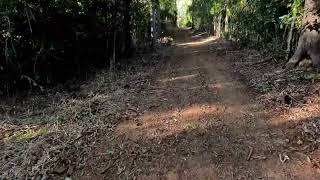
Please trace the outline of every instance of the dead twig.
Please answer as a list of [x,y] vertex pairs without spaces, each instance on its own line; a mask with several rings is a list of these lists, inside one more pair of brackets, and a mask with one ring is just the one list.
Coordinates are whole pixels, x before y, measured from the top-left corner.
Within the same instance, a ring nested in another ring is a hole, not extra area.
[[103,174],[105,174],[110,168],[114,166],[113,163],[109,163],[107,167],[103,169],[100,173]]
[[109,162],[108,166],[105,168],[99,173],[104,174],[108,171],[108,170],[116,165],[116,163],[120,157],[121,156],[117,156],[113,158],[112,158]]
[[289,160],[290,160],[289,156],[285,154],[281,155],[283,154],[279,154],[279,158],[280,162],[284,163],[288,161]]
[[251,159],[261,160],[265,160],[268,159],[264,156],[261,156],[257,155],[258,156],[252,156]]
[[249,148],[250,150],[246,160],[249,161],[250,161],[251,158],[253,153],[253,147],[249,146]]

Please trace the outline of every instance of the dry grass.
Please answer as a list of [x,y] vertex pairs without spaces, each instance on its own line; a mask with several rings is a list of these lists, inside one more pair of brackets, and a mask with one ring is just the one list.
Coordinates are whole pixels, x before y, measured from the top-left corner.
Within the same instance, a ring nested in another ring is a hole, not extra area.
[[[105,71],[101,71],[96,74],[95,78],[81,84],[78,82],[72,82],[78,87],[76,91],[69,92],[68,89],[63,89],[56,88],[43,94],[35,94],[24,97],[19,96],[13,97],[0,101],[0,179],[46,179],[56,177],[64,178],[70,175],[75,171],[80,172],[88,158],[88,152],[92,151],[99,136],[109,137],[112,139],[114,129],[121,120],[131,117],[133,113],[128,111],[132,106],[132,100],[139,91],[135,86],[143,86],[146,78],[154,69],[151,65],[160,59],[158,53],[154,54],[145,54],[140,57],[135,57],[135,64],[128,67],[129,73],[125,71],[121,71],[111,76],[109,72]],[[137,64],[143,64],[144,66],[137,66]]]
[[[319,91],[318,87],[319,83],[316,76],[317,76],[315,71],[307,71],[298,69],[290,71],[285,71],[282,67],[286,61],[277,59],[269,58],[265,58],[266,55],[254,50],[242,50],[240,51],[236,50],[234,51],[226,51],[226,54],[229,60],[233,61],[236,69],[243,77],[250,87],[256,90],[261,94],[260,98],[267,106],[272,107],[278,107],[282,109],[286,109],[289,105],[298,106],[307,103],[311,96],[315,95]],[[293,104],[285,103],[283,98],[287,95],[292,98]],[[264,62],[264,58],[269,60]],[[258,62],[263,62],[263,63],[256,63]]]
[[[16,120],[24,123],[22,124],[29,124],[29,122],[37,122],[37,119],[46,119],[44,125],[35,123],[31,128],[30,125],[17,126],[17,129],[8,129],[3,140],[4,146],[1,151],[1,179],[16,179],[36,177],[48,177],[52,174],[61,174],[70,173],[73,169],[66,169],[73,166],[69,163],[83,162],[85,147],[94,143],[94,138],[100,130],[106,128],[107,124],[93,112],[101,108],[102,101],[110,102],[108,97],[100,95],[91,95],[85,99],[77,99],[65,97],[61,97],[60,102],[50,104],[51,106],[42,110],[46,111],[40,116],[28,117]],[[57,112],[52,114],[46,112]]]

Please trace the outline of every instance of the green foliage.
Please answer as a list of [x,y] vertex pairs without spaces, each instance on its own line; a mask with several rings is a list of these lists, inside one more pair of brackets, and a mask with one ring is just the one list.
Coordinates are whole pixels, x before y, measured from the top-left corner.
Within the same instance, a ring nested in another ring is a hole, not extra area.
[[6,137],[4,139],[5,142],[17,142],[28,141],[32,139],[40,136],[44,136],[48,134],[49,132],[50,131],[46,128],[41,128],[39,129],[29,129],[21,131],[15,132],[15,134],[10,135],[6,135]]
[[177,21],[177,4],[175,0],[160,0],[160,8],[161,12],[160,13],[161,17],[161,21],[163,24],[167,24],[169,23],[175,25],[176,25]]
[[148,32],[149,30],[150,8],[150,4],[148,0],[134,0],[133,4],[132,5],[132,17],[133,15],[132,22],[133,28],[137,34],[137,40],[144,40],[145,36]]
[[232,14],[230,23],[231,27],[231,32],[235,39],[246,43],[250,41],[256,43],[266,43],[270,42],[273,38],[278,37],[282,37],[282,33],[283,32],[279,31],[280,27],[280,17],[288,13],[287,5],[281,1],[272,0],[272,1],[267,0],[263,0],[256,1],[252,1],[245,2],[238,2],[242,8],[232,7]]
[[295,21],[295,25],[298,27],[301,27],[302,23],[303,5],[304,0],[290,0],[292,1],[288,4],[288,8],[290,8],[291,9],[288,14],[285,15],[278,18],[281,20],[281,28],[285,27],[290,25],[292,21]]
[[216,0],[218,1],[214,1],[212,4],[211,2],[212,6],[210,12],[213,16],[217,16],[222,12],[223,8],[223,1],[219,0],[221,1]]
[[206,29],[211,26],[212,22],[213,14],[215,13],[215,9],[213,8],[217,8],[217,4],[212,0],[205,1],[201,0],[193,0],[193,2],[191,6],[189,7],[189,11],[192,17],[194,27],[197,29]]
[[178,22],[177,23],[179,27],[191,27],[192,23],[192,16],[189,10],[189,9],[192,4],[192,0],[177,0],[177,4],[178,12],[177,11],[178,17]]
[[[243,45],[264,48],[270,48],[274,47],[275,53],[281,53],[285,47],[286,40],[285,40],[292,21],[294,21],[296,29],[301,27],[301,16],[303,12],[303,6],[304,0],[286,0],[288,1],[278,0],[192,0],[192,3],[189,5],[188,12],[181,21],[191,21],[194,27],[201,30],[209,30],[215,26],[220,24],[222,32],[225,36],[239,42]],[[221,22],[216,24],[214,23],[221,18]],[[187,16],[190,14],[191,17]]]

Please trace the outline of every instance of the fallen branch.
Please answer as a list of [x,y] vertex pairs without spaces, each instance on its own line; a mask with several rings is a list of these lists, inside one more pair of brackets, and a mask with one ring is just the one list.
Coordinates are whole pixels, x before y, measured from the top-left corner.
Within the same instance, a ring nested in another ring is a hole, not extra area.
[[250,66],[253,66],[265,63],[273,60],[273,57],[268,57],[260,61],[250,64]]

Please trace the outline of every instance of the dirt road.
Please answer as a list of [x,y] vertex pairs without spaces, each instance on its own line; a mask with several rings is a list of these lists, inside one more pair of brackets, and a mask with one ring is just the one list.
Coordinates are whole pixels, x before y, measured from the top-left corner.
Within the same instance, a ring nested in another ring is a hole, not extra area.
[[287,142],[280,128],[274,125],[269,121],[274,116],[256,98],[255,93],[241,81],[239,75],[233,71],[232,62],[225,61],[223,50],[229,44],[213,37],[208,38],[201,36],[191,36],[186,30],[176,35],[176,44],[165,52],[166,55],[157,69],[151,77],[152,81],[139,95],[137,105],[143,112],[134,117],[124,121],[117,126],[114,137],[106,137],[98,141],[95,154],[93,154],[88,166],[80,176],[84,179],[157,179],[257,179],[320,179],[319,174],[302,161],[288,156],[283,146]]

